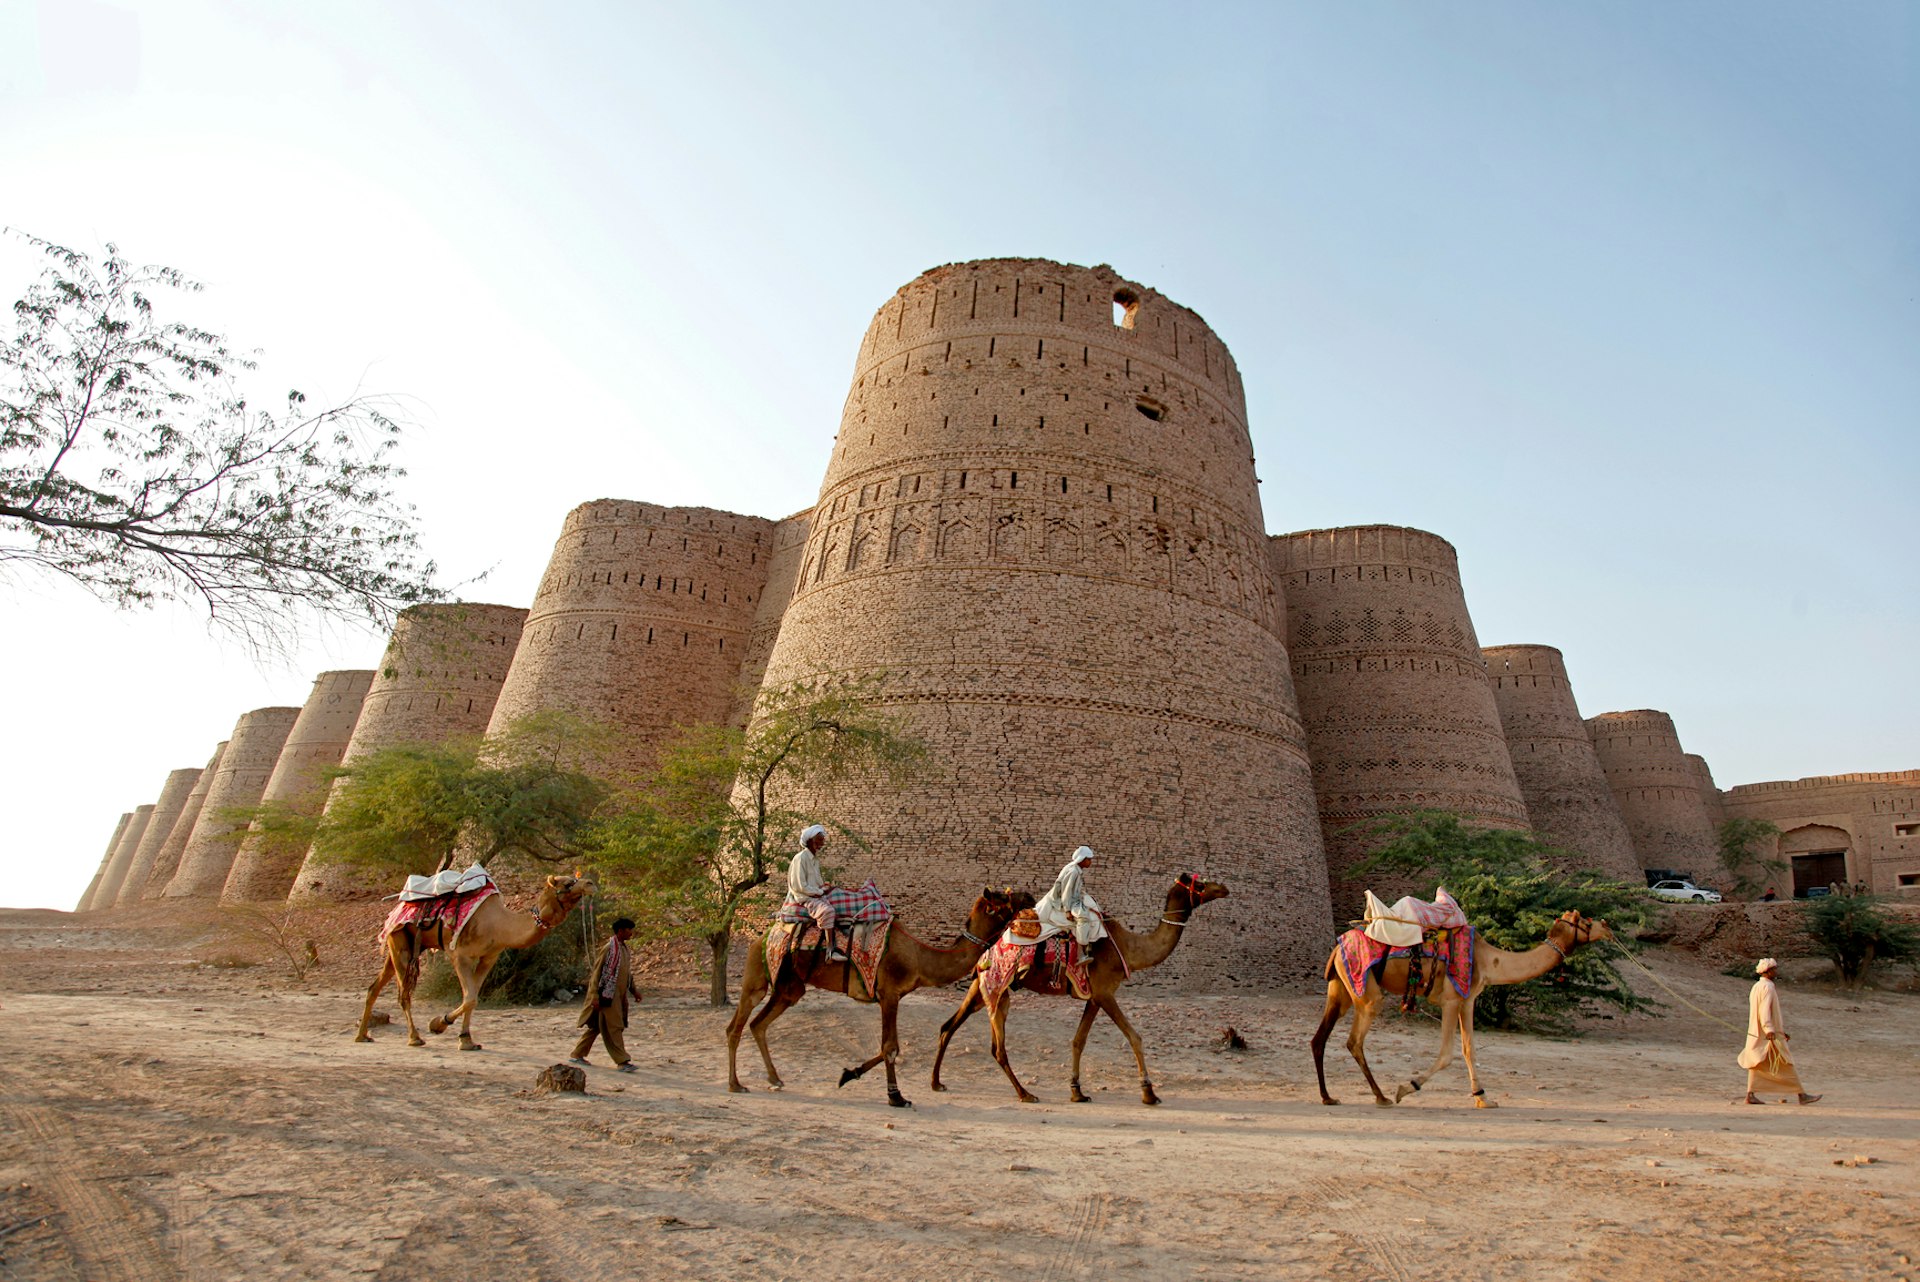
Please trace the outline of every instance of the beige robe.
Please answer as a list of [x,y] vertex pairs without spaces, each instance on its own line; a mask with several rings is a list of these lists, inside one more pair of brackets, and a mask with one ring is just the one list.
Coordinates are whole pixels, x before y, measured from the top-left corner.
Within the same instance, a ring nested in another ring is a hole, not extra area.
[[1762,1089],[1804,1093],[1788,1049],[1777,986],[1770,977],[1763,977],[1755,982],[1750,993],[1750,1015],[1745,1047],[1737,1059],[1739,1065],[1749,1070],[1749,1094]]
[[1054,884],[1036,905],[1034,911],[1043,928],[1040,938],[1071,931],[1084,951],[1108,935],[1099,905],[1084,888],[1084,870],[1077,859],[1064,866]]

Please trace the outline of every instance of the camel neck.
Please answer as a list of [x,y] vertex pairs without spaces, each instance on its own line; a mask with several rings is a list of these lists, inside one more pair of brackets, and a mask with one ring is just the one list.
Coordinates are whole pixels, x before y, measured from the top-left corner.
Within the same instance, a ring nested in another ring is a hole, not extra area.
[[1559,966],[1563,960],[1563,954],[1552,943],[1544,943],[1523,952],[1512,952],[1482,943],[1484,951],[1479,960],[1480,968],[1488,983],[1499,985],[1523,982],[1536,978]]
[[1191,914],[1191,908],[1176,905],[1175,897],[1169,894],[1161,920],[1154,930],[1143,935],[1135,935],[1116,923],[1108,922],[1109,933],[1121,951],[1129,970],[1147,969],[1164,962],[1178,945]]

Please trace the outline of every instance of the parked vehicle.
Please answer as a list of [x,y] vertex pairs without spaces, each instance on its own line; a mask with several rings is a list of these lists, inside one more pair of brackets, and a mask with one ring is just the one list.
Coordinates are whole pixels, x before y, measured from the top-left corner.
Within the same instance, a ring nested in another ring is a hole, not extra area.
[[1707,903],[1717,903],[1722,901],[1722,896],[1717,891],[1697,886],[1687,880],[1668,879],[1656,882],[1650,888],[1650,893],[1659,898],[1667,900]]

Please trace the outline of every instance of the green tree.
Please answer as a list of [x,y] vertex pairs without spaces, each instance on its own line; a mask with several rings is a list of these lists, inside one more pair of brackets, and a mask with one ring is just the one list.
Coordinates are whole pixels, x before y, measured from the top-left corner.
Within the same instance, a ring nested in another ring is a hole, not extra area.
[[1920,928],[1890,917],[1881,897],[1866,895],[1830,895],[1805,901],[1802,907],[1804,928],[1820,952],[1833,961],[1847,988],[1856,990],[1865,982],[1875,961],[1902,961],[1920,957]]
[[860,846],[860,837],[823,814],[795,810],[781,801],[801,788],[816,796],[851,777],[901,779],[920,767],[926,753],[922,742],[874,704],[878,684],[822,687],[803,682],[760,695],[749,731],[722,726],[693,726],[663,750],[654,773],[593,831],[594,864],[650,935],[697,937],[709,948],[711,1004],[728,1002],[728,956],[733,932],[743,910],[761,901],[779,860],[796,848],[799,829],[820,821]]
[[[1570,862],[1566,854],[1526,832],[1472,827],[1450,812],[1424,811],[1382,819],[1361,827],[1366,836],[1382,842],[1355,870],[1376,871],[1421,879],[1419,892],[1428,897],[1441,885],[1459,902],[1469,922],[1491,944],[1511,951],[1537,947],[1555,917],[1570,908],[1608,923],[1625,948],[1634,930],[1647,921],[1651,906],[1642,887],[1612,880],[1597,872],[1565,873],[1554,866]],[[1475,1023],[1501,1028],[1529,1028],[1558,1032],[1571,1031],[1575,1015],[1596,1013],[1602,1004],[1632,1011],[1652,1004],[1627,986],[1606,944],[1574,952],[1567,963],[1547,975],[1520,985],[1487,986],[1475,1005]]]
[[23,237],[47,259],[42,275],[14,305],[15,333],[0,351],[0,568],[18,566],[65,576],[111,604],[128,607],[164,600],[197,600],[214,622],[259,648],[273,648],[305,611],[388,626],[398,608],[439,598],[434,565],[420,554],[412,507],[395,499],[394,483],[405,475],[392,458],[403,428],[388,400],[364,396],[316,410],[295,390],[278,413],[251,406],[236,380],[256,363],[221,336],[160,315],[162,296],[201,288],[174,268],[132,265],[109,243],[104,261],[36,237]]
[[[581,861],[587,852],[581,838],[600,815],[612,789],[597,767],[609,730],[560,713],[546,712],[522,718],[491,739],[463,738],[436,744],[399,745],[371,753],[333,773],[344,780],[315,826],[314,847],[320,859],[412,872],[438,871],[460,858],[551,865]],[[268,821],[286,822],[284,817],[263,812]]]
[[1731,893],[1738,898],[1750,898],[1760,893],[1790,869],[1787,863],[1768,854],[1780,832],[1778,826],[1769,821],[1749,818],[1731,818],[1722,822],[1717,828],[1717,847],[1719,863],[1729,880]]

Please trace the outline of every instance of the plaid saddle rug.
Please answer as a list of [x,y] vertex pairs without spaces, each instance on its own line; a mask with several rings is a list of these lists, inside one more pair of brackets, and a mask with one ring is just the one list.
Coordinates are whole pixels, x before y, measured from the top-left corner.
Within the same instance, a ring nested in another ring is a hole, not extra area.
[[[860,887],[833,886],[821,897],[834,909],[839,923],[869,923],[889,920],[894,916],[890,905],[873,880],[869,879]],[[783,904],[776,917],[779,922],[795,923],[812,920],[805,904]]]

